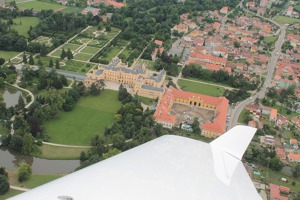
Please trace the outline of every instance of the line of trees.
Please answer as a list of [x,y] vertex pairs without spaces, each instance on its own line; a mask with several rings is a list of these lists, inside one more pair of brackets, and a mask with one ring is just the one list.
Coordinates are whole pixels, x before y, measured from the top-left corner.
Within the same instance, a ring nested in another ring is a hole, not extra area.
[[204,80],[212,81],[224,84],[227,84],[232,87],[244,90],[256,90],[260,82],[258,79],[256,82],[252,81],[250,81],[243,76],[242,74],[238,75],[230,74],[227,71],[223,70],[216,71],[212,72],[211,71],[207,69],[203,69],[201,65],[192,63],[192,64],[187,65],[182,71],[182,73],[183,77],[187,78],[191,77],[192,78],[196,78]]

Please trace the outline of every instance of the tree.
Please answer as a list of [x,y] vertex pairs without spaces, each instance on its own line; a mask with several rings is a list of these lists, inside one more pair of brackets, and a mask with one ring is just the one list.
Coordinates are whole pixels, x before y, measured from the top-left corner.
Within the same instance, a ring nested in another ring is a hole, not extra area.
[[125,141],[125,139],[123,135],[119,134],[115,134],[114,136],[113,134],[112,140],[113,146],[118,149],[120,150],[124,149],[124,145],[126,144]]
[[22,95],[19,95],[18,103],[18,107],[20,110],[24,110],[25,106],[24,97],[23,99]]
[[104,85],[104,80],[100,79],[102,80],[99,80],[91,84],[90,89],[90,94],[94,96],[99,95],[104,88],[105,84]]
[[5,59],[1,57],[0,58],[0,66],[4,64],[5,63]]
[[23,58],[22,62],[25,64],[27,64],[27,58],[25,52],[23,54]]
[[8,193],[9,188],[10,188],[7,177],[1,174],[0,175],[0,195],[2,195],[6,193],[7,191]]
[[196,118],[194,118],[194,122],[192,124],[193,133],[200,134],[201,134],[200,123],[199,125],[199,120],[196,116]]
[[52,68],[53,66],[53,61],[54,60],[50,59],[48,67]]
[[42,56],[46,56],[47,54],[47,48],[45,44],[43,43],[41,47],[40,54]]
[[30,65],[34,65],[34,61],[32,53],[31,55],[30,53],[29,62]]
[[30,177],[30,176],[32,173],[31,166],[25,163],[22,163],[18,169],[18,178],[19,182],[27,181]]
[[271,159],[270,162],[270,168],[274,170],[279,171],[283,168],[284,164],[283,164],[281,160],[280,162],[280,159],[276,157],[275,157]]
[[56,69],[60,69],[60,67],[59,60],[56,60],[55,67]]
[[62,59],[63,59],[67,56],[65,51],[63,47],[60,57]]
[[108,24],[106,27],[106,31],[109,32],[111,31],[111,28]]
[[69,60],[73,59],[73,55],[69,47],[68,50],[66,54],[68,59]]
[[300,164],[298,163],[293,170],[293,177],[298,178],[300,175]]
[[14,134],[12,137],[9,145],[10,147],[11,148],[17,151],[21,151],[23,146],[23,140],[22,136]]
[[239,48],[240,47],[240,43],[236,41],[234,41],[234,46],[235,48]]
[[118,150],[120,149],[115,148],[111,148],[107,153],[103,153],[102,156],[103,159],[107,159],[108,158],[116,155],[122,152],[123,151]]
[[26,133],[23,138],[23,143],[22,152],[26,155],[28,155],[32,153],[34,149],[34,139],[32,135],[30,134],[32,133]]

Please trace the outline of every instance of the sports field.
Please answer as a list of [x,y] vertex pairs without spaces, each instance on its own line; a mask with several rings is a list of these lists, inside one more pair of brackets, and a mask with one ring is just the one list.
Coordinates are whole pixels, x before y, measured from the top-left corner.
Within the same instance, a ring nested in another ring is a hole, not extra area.
[[224,92],[224,88],[223,87],[219,87],[206,84],[189,81],[184,80],[180,79],[178,82],[178,83],[182,90],[197,93],[212,96],[218,97],[223,96]]
[[27,33],[30,28],[30,26],[35,27],[39,22],[40,21],[39,18],[35,17],[18,17],[14,19],[13,20],[14,24],[10,27],[15,30],[21,35],[26,36],[24,37],[29,37],[28,33]]
[[58,119],[51,120],[46,122],[44,127],[46,132],[49,134],[51,142],[63,144],[82,145],[89,145],[92,137],[97,134],[103,134],[104,128],[112,124],[114,116],[122,104],[117,100],[118,92],[110,90],[105,90],[98,96],[94,96],[82,97],[76,105],[73,111],[64,113],[62,113]]
[[45,2],[39,1],[29,1],[31,2],[26,2],[18,4],[18,8],[22,8],[38,10],[56,10],[61,8],[63,7],[65,7],[59,4]]

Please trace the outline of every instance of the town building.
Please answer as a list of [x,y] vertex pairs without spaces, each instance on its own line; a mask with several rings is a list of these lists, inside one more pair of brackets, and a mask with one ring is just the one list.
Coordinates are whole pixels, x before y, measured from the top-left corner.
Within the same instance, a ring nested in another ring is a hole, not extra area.
[[195,93],[183,91],[178,90],[172,87],[166,89],[164,94],[159,101],[155,112],[154,117],[158,124],[162,124],[163,127],[171,129],[174,125],[176,120],[175,117],[170,114],[170,110],[171,110],[174,103],[193,106],[200,108],[210,109],[216,111],[216,115],[212,122],[206,122],[202,123],[201,127],[202,131],[202,135],[206,137],[213,138],[217,137],[223,134],[226,130],[226,123],[227,113],[229,101],[224,97],[214,97]]
[[292,138],[291,140],[290,138],[290,146],[295,149],[298,149],[298,143],[297,139]]
[[263,146],[267,146],[265,145],[270,146],[275,146],[275,143],[274,136],[270,135],[266,135],[264,136],[260,136],[260,142]]
[[98,15],[100,11],[101,10],[93,7],[86,7],[85,9],[80,12],[85,15],[89,13],[90,13],[94,16]]
[[281,148],[281,147],[277,147],[275,148],[276,156],[277,157],[282,161],[286,161],[287,157],[285,152],[284,149]]
[[180,33],[187,33],[188,31],[188,26],[184,24],[177,24],[179,25],[175,25],[173,29],[174,30],[178,31]]
[[229,7],[227,6],[225,6],[221,8],[220,13],[225,14],[227,14],[229,9]]
[[154,99],[161,97],[164,91],[164,87],[163,87],[166,74],[165,70],[161,70],[158,74],[147,74],[145,69],[145,65],[140,63],[136,64],[133,68],[129,68],[126,64],[122,63],[120,59],[115,58],[107,65],[99,65],[97,69],[94,69],[87,73],[87,77],[84,82],[87,87],[96,81],[103,79],[102,80],[110,81],[122,84],[128,85],[132,89],[132,93],[141,96]]
[[292,16],[293,12],[293,6],[289,6],[287,10],[286,16],[287,15],[288,16]]
[[270,200],[288,200],[288,197],[282,195],[282,193],[284,193],[288,194],[290,191],[290,189],[282,186],[280,186],[273,184],[270,183],[269,187],[270,189]]
[[297,154],[293,152],[289,152],[288,156],[286,157],[288,157],[288,161],[291,162],[300,162],[300,154]]

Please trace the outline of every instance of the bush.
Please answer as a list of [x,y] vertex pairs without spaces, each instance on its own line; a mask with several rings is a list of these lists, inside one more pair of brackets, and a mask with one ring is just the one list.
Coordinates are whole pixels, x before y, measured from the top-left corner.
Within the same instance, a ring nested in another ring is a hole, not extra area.
[[101,59],[98,61],[102,64],[109,64],[109,61],[104,59]]
[[31,166],[25,163],[22,163],[20,167],[18,169],[18,181],[20,182],[27,181],[30,177],[30,176],[32,173]]
[[6,176],[2,175],[0,175],[0,195],[2,195],[6,193],[9,189],[9,187],[10,187]]

